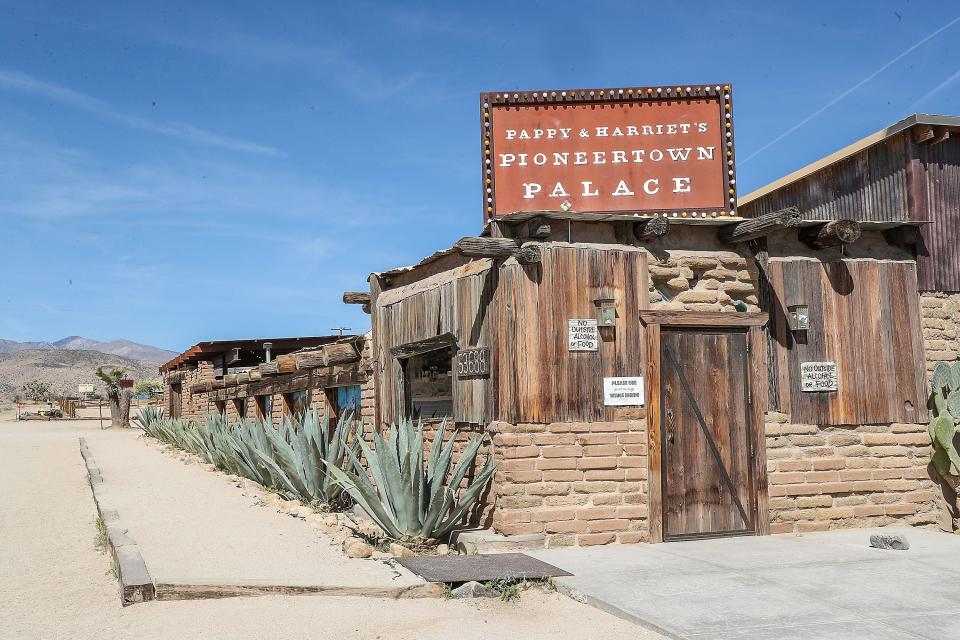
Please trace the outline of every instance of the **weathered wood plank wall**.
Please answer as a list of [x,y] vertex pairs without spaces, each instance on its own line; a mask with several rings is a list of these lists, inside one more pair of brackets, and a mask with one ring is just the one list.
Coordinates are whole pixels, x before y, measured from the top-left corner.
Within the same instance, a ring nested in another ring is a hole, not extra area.
[[[647,307],[648,282],[646,256],[642,251],[553,245],[544,247],[541,263],[527,266],[513,264],[502,267],[495,305],[494,378],[496,419],[512,423],[535,422],[612,420],[636,416],[638,412],[603,406],[602,378],[606,376],[640,376],[644,370],[642,331],[639,321],[639,311]],[[570,352],[568,348],[568,319],[595,319],[597,298],[614,298],[616,306],[616,327],[600,328],[600,349],[595,352]]]
[[[813,260],[771,260],[768,267],[772,297],[770,330],[772,339],[771,367],[777,372],[771,379],[771,409],[791,414],[793,422],[826,425],[851,425],[923,421],[926,415],[926,389],[922,337],[918,305],[910,301],[916,294],[916,266],[910,262],[851,260],[823,263]],[[808,361],[832,361],[838,364],[838,391],[833,393],[801,392],[800,363]],[[787,306],[796,304],[809,305],[810,330],[794,334],[787,326]]]

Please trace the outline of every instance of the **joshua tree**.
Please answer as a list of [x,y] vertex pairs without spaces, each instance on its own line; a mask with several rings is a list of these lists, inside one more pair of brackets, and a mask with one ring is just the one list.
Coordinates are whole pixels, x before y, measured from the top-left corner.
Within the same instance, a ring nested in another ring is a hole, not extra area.
[[105,383],[107,390],[107,397],[110,404],[111,422],[112,426],[130,427],[129,417],[132,394],[130,387],[121,387],[120,382],[123,378],[126,370],[122,367],[114,367],[106,372],[102,366],[98,366],[94,374]]

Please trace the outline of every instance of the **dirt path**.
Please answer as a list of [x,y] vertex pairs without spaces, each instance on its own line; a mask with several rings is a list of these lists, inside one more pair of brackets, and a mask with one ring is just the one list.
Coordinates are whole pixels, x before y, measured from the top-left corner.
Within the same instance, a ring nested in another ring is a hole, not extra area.
[[140,437],[137,430],[108,430],[84,436],[103,476],[102,494],[106,503],[119,511],[121,522],[136,543],[155,582],[174,584],[223,584],[320,585],[332,587],[365,587],[385,590],[421,585],[423,581],[401,568],[393,568],[378,560],[351,560],[325,535],[312,528],[303,520],[257,504],[258,498],[244,493],[222,474],[211,472],[197,463],[187,464],[160,450],[158,442]]
[[95,510],[76,442],[81,433],[90,441],[100,435],[95,422],[0,422],[0,625],[4,638],[56,638],[109,640],[115,638],[279,638],[316,637],[440,640],[451,639],[525,638],[532,639],[605,638],[653,639],[661,637],[555,593],[527,592],[518,604],[490,601],[396,600],[315,596],[278,596],[202,601],[154,602],[121,608],[107,554],[95,550]]

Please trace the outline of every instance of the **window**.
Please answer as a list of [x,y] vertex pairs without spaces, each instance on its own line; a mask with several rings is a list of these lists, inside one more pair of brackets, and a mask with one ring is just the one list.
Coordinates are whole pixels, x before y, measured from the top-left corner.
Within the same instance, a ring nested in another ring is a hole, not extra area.
[[285,407],[285,411],[287,415],[291,416],[294,421],[298,422],[303,419],[303,415],[308,408],[307,404],[308,398],[306,389],[299,391],[295,391],[290,393],[284,394]]
[[325,393],[328,407],[327,414],[331,428],[335,426],[341,415],[351,411],[358,415],[361,403],[361,389],[359,385],[351,385],[347,386],[335,387],[325,389]]
[[407,359],[404,368],[407,411],[409,417],[427,419],[449,418],[453,417],[453,381],[452,362],[454,353],[452,348],[446,348],[413,356]]
[[239,421],[246,417],[246,399],[242,398],[233,399],[234,409],[237,414]]
[[215,401],[215,408],[217,414],[224,415],[226,410],[226,406],[225,401],[221,401],[217,400],[219,401]]
[[169,415],[173,418],[180,418],[182,410],[182,387],[180,383],[174,383],[170,385],[169,402]]
[[272,423],[272,396],[268,395],[258,396],[256,400],[257,402],[257,418],[262,421]]

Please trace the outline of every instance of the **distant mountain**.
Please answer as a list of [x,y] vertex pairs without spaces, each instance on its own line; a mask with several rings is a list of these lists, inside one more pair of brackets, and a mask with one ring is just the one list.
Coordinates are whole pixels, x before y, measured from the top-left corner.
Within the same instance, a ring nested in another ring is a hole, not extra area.
[[77,395],[79,384],[94,384],[98,393],[105,394],[103,383],[93,374],[97,366],[111,367],[118,366],[126,368],[126,376],[136,381],[160,379],[157,363],[134,359],[96,351],[76,349],[58,349],[49,347],[42,349],[22,349],[15,352],[0,354],[0,400],[10,400],[22,393],[23,384],[35,380],[47,383],[55,395]]
[[0,339],[0,353],[15,353],[26,350],[86,350],[115,355],[136,360],[141,360],[159,363],[164,363],[176,356],[175,352],[126,340],[121,339],[102,342],[78,336],[70,336],[54,342],[22,342]]

